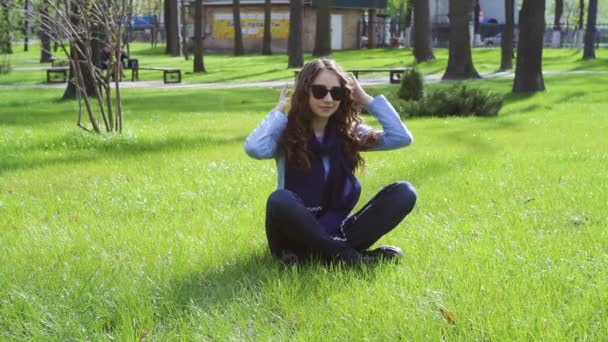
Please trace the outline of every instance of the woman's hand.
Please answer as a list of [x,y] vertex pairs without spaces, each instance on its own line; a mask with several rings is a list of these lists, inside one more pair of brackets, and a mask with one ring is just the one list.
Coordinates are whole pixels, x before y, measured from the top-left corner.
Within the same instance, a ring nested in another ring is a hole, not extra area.
[[283,113],[284,113],[285,107],[289,100],[289,89],[287,84],[285,84],[280,93],[280,96],[277,104],[274,109]]
[[350,87],[351,85],[353,98],[355,105],[362,107],[366,107],[374,99],[369,95],[367,94],[360,84],[355,76],[351,74]]

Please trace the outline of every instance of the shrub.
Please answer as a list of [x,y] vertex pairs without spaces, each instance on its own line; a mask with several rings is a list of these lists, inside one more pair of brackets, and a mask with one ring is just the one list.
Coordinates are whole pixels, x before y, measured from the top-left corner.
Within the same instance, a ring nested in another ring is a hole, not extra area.
[[416,101],[422,99],[424,95],[424,78],[421,72],[415,67],[406,69],[406,70],[402,75],[400,87],[398,93],[399,97],[404,100],[414,100]]
[[393,102],[393,104],[402,117],[417,117],[434,116],[438,117],[455,116],[497,116],[505,100],[501,95],[481,90],[482,89],[468,87],[463,84],[457,84],[448,88],[436,89],[428,92],[428,94],[418,101],[408,101],[398,100]]

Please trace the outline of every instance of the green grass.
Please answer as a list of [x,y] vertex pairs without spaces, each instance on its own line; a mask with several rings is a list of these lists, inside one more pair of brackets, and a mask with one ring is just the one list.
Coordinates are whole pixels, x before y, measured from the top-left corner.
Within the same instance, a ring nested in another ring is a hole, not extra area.
[[[192,58],[188,62],[182,57],[172,57],[164,55],[164,46],[152,48],[145,43],[132,44],[131,55],[139,60],[141,66],[172,67],[179,68],[184,72],[183,81],[187,83],[240,82],[290,80],[293,78],[293,70],[287,68],[287,56],[283,54],[268,56],[251,54],[240,57],[235,57],[229,54],[209,54],[204,57],[207,73],[197,74],[192,73],[193,65]],[[332,57],[346,68],[377,68],[413,65],[414,60],[410,49],[375,49],[373,50],[350,50],[334,52]],[[543,70],[605,70],[608,63],[608,56],[605,49],[597,49],[595,60],[582,61],[582,52],[574,49],[543,49]],[[500,48],[478,48],[473,50],[473,58],[476,69],[484,73],[497,71],[500,65]],[[46,82],[46,73],[40,70],[16,70],[7,75],[0,75],[0,84],[42,84]],[[32,45],[28,52],[22,52],[19,46],[15,46],[16,53],[9,57],[12,65],[16,67],[48,67],[50,64],[40,64],[38,45]],[[442,74],[447,66],[448,53],[447,49],[435,49],[436,60],[422,64],[420,68],[426,74]],[[162,72],[141,70],[140,80],[155,81],[162,81]],[[313,59],[310,54],[305,54],[305,61]],[[126,76],[131,77],[128,70]]]
[[[360,178],[363,186],[362,203],[370,199],[383,185],[399,180],[410,180],[420,193],[416,209],[399,227],[380,242],[402,246],[406,254],[399,265],[388,264],[360,270],[329,266],[282,267],[268,255],[264,232],[264,202],[277,183],[273,161],[253,161],[242,152],[243,141],[277,99],[279,89],[125,89],[125,132],[121,135],[89,135],[76,127],[75,103],[57,101],[63,89],[1,89],[0,100],[0,340],[133,340],[147,336],[159,340],[442,340],[606,340],[608,328],[608,222],[606,211],[608,205],[607,96],[608,73],[546,76],[547,92],[523,95],[510,95],[510,79],[489,79],[470,83],[507,95],[505,107],[497,118],[416,119],[406,121],[416,140],[408,149],[366,154],[367,170]],[[387,64],[380,49],[371,53],[368,63]],[[442,308],[455,315],[452,323],[441,314]],[[343,52],[351,64],[356,65],[354,52]],[[374,92],[393,92],[395,87],[377,87]],[[247,56],[246,60],[284,57]]]

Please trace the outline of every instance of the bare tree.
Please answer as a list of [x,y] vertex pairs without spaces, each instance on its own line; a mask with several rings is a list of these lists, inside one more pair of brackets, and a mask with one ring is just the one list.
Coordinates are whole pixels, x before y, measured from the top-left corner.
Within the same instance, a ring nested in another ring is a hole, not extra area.
[[512,59],[513,59],[514,21],[514,0],[505,0],[505,24],[503,28],[501,43],[501,63],[500,70],[508,70],[513,68]]
[[472,4],[470,0],[450,0],[449,5],[449,53],[448,64],[442,80],[458,80],[474,78],[481,78],[473,64],[471,50],[471,46],[469,26],[469,18],[472,8]]
[[[111,0],[45,0],[34,6],[42,6],[38,11],[40,15],[37,25],[41,31],[46,31],[52,39],[56,41],[70,62],[70,81],[63,98],[73,89],[79,105],[77,125],[88,131],[101,132],[103,126],[107,132],[121,132],[123,119],[119,79],[120,67],[111,68],[113,75],[105,75],[98,69],[99,65],[97,50],[104,48],[110,51],[110,63],[118,66],[120,62],[122,39],[126,29],[124,21],[119,18],[125,18],[127,13],[126,0],[119,1]],[[83,123],[82,119],[85,112],[89,120],[89,124]],[[113,76],[114,80],[113,87],[109,80]],[[67,38],[67,42],[63,42],[63,38]]]
[[262,55],[272,55],[271,44],[272,39],[271,34],[271,19],[272,21],[271,13],[271,8],[272,10],[271,0],[265,0],[264,11],[264,23],[263,42]]
[[202,26],[203,22],[202,17],[202,0],[196,0],[194,10],[195,10],[194,31],[194,51],[193,72],[206,72],[203,57],[203,30]]
[[431,27],[429,0],[413,0],[411,4],[413,5],[414,29],[414,55],[417,63],[420,63],[431,60],[435,60],[432,44]]
[[597,14],[597,10],[598,4],[597,0],[589,0],[588,9],[586,31],[585,29],[584,50],[583,59],[595,59],[595,44],[596,34],[597,26],[596,28]]
[[303,20],[303,4],[302,0],[291,0],[289,6],[289,18],[290,22],[288,40],[288,68],[293,68],[302,67],[304,63],[303,58],[302,42]]
[[523,0],[519,16],[519,24],[520,30],[518,39],[517,56],[515,75],[512,92],[528,92],[541,91],[545,90],[544,80],[542,72],[542,62],[543,40],[545,25],[545,2],[536,0]]
[[242,31],[241,21],[240,14],[240,0],[233,0],[233,11],[234,33],[234,56],[241,56],[245,54],[243,42]]
[[312,55],[316,57],[327,56],[331,54],[331,18],[329,0],[318,0],[317,3],[317,14],[316,21],[315,40],[315,44]]

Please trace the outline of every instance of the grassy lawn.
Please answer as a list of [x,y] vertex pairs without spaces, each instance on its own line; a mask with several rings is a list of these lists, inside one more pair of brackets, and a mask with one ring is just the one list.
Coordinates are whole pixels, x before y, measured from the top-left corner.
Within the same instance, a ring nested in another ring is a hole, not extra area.
[[[158,340],[443,340],[606,340],[608,336],[608,217],[608,153],[605,133],[608,129],[608,73],[547,75],[547,92],[530,95],[510,95],[511,80],[488,79],[471,83],[507,95],[505,106],[497,118],[407,119],[416,141],[404,150],[366,154],[367,171],[359,177],[363,186],[361,204],[370,199],[384,184],[405,179],[416,185],[420,199],[411,216],[380,242],[402,246],[406,254],[400,263],[361,269],[314,265],[284,268],[268,255],[264,231],[265,199],[277,184],[273,161],[253,161],[242,152],[243,141],[277,99],[279,89],[124,89],[125,127],[124,135],[92,136],[75,127],[75,103],[57,101],[63,89],[1,89],[0,103],[0,340],[132,340],[148,337]],[[247,80],[287,78],[285,56],[248,56],[237,60],[265,67],[240,68],[236,74]],[[377,50],[359,62],[354,52],[335,53],[348,66],[383,66],[402,62],[388,50]],[[551,70],[562,56],[565,71],[583,65],[571,51],[547,51],[557,59],[544,67]],[[481,49],[475,53],[489,72],[499,52]],[[183,63],[180,59],[149,56],[150,63]],[[222,68],[222,56],[208,56],[208,67]],[[445,56],[424,68],[431,72],[445,63]],[[229,81],[228,76],[213,70],[207,77]],[[392,92],[395,87],[377,87],[373,92]],[[203,76],[186,80],[206,81]],[[262,70],[278,70],[264,76]]]
[[[191,73],[193,60],[186,61],[183,57],[170,57],[164,55],[164,45],[153,49],[147,44],[132,44],[131,56],[138,59],[141,66],[170,67],[180,68],[184,72],[182,80],[186,83],[238,82],[289,80],[293,78],[293,71],[287,68],[287,56],[283,54],[265,56],[252,54],[240,57],[224,54],[210,54],[203,57],[208,73],[198,74]],[[373,50],[352,50],[335,52],[332,57],[346,68],[376,68],[414,65],[414,60],[410,49],[375,49]],[[598,49],[596,53],[597,59],[588,61],[581,60],[582,52],[574,49],[545,49],[543,56],[543,70],[607,70],[608,56],[605,49]],[[477,70],[484,73],[497,71],[500,65],[500,48],[478,48],[473,50],[474,63]],[[0,84],[42,84],[46,82],[46,73],[41,70],[18,70],[6,75],[0,75]],[[40,64],[38,46],[33,44],[27,53],[21,51],[20,46],[15,46],[16,53],[10,57],[11,64],[16,67],[48,67],[50,64]],[[436,49],[435,53],[437,60],[421,65],[421,70],[426,74],[442,74],[446,68],[448,56],[448,49]],[[141,70],[139,80],[154,81],[162,81],[162,72]],[[305,54],[305,61],[312,59],[311,54]],[[130,80],[130,71],[126,70],[126,76]]]

